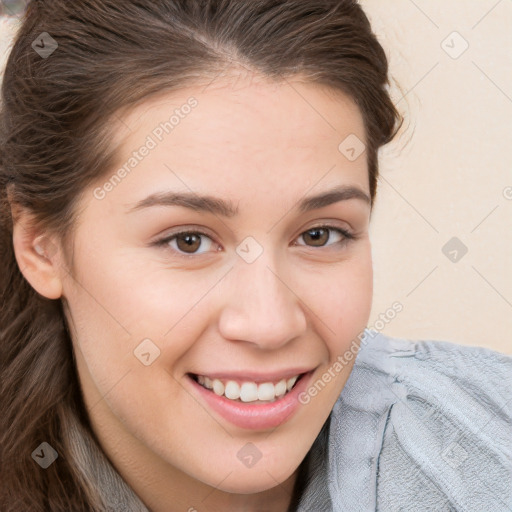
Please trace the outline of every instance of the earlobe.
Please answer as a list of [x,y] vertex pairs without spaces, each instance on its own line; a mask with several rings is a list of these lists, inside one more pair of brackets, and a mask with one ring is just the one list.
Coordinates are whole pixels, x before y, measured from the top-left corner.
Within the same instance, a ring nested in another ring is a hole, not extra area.
[[60,275],[59,260],[60,260],[57,247],[51,239],[45,235],[34,233],[26,224],[24,215],[20,215],[14,224],[13,229],[13,245],[16,258],[20,271],[29,283],[38,293],[47,298],[52,299],[57,299],[61,297],[62,293],[62,283]]

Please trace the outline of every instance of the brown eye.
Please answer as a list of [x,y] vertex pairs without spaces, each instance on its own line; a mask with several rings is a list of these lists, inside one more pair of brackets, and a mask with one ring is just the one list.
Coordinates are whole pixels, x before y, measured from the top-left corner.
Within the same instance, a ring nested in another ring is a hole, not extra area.
[[310,229],[301,234],[299,238],[304,240],[305,244],[298,243],[298,245],[306,245],[312,247],[321,247],[335,245],[340,245],[348,242],[356,238],[356,236],[345,230],[331,226],[318,226]]
[[196,252],[199,248],[201,244],[201,236],[195,233],[187,233],[176,236],[176,244],[179,250],[184,251],[182,252],[192,253]]
[[314,228],[307,231],[302,235],[307,244],[311,243],[311,245],[316,246],[322,246],[326,244],[329,239],[329,230],[324,228]]
[[155,246],[162,247],[166,250],[170,250],[182,256],[190,256],[199,255],[213,250],[212,247],[214,243],[210,236],[206,235],[205,233],[193,231],[183,231],[166,237],[154,243]]

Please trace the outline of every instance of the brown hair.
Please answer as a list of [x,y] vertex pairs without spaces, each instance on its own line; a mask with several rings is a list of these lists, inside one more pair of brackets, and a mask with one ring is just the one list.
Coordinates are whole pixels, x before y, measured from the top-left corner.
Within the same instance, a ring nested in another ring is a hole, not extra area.
[[[76,204],[82,191],[109,171],[115,158],[115,149],[109,145],[109,128],[115,116],[151,95],[205,82],[230,66],[246,68],[277,81],[297,75],[348,94],[362,111],[366,132],[366,150],[371,198],[375,197],[378,172],[377,150],[393,138],[402,122],[388,94],[388,63],[364,13],[356,0],[122,0],[84,0],[80,2],[44,0],[30,2],[6,65],[2,88],[0,126],[0,310],[1,419],[2,511],[62,511],[96,510],[97,496],[78,465],[63,433],[71,418],[79,418],[83,425],[88,425],[73,358],[71,339],[63,312],[63,300],[51,300],[39,295],[28,283],[17,264],[13,247],[13,204],[31,211],[35,227],[58,237],[67,248],[76,222]],[[44,471],[31,459],[32,451],[44,440],[60,454],[56,462]],[[59,44],[53,54],[42,57],[31,44],[45,31]]]

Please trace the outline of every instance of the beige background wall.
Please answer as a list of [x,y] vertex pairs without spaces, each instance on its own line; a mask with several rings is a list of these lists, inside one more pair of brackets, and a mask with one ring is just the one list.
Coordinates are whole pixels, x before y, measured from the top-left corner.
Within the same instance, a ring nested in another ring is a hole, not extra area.
[[[406,127],[401,137],[382,151],[380,189],[372,223],[375,277],[375,295],[371,318],[375,321],[397,299],[404,308],[381,332],[394,336],[416,339],[439,339],[488,347],[512,354],[512,33],[512,5],[511,1],[483,0],[362,0],[362,4],[390,59],[391,73],[404,91],[392,88],[395,103],[406,116]],[[442,248],[453,236],[458,239],[455,244],[443,253]],[[456,247],[462,243],[468,248],[465,255]]]
[[[371,223],[375,277],[374,303],[369,325],[388,335],[411,339],[436,339],[487,347],[512,354],[512,33],[512,1],[503,0],[361,0],[362,5],[389,57],[391,73],[400,87],[393,83],[391,90],[395,103],[406,118],[400,137],[381,151],[381,175],[378,197]],[[0,67],[17,20],[2,21],[0,27]],[[397,300],[404,308],[396,315],[389,314],[389,309]],[[453,245],[442,248],[454,237]]]

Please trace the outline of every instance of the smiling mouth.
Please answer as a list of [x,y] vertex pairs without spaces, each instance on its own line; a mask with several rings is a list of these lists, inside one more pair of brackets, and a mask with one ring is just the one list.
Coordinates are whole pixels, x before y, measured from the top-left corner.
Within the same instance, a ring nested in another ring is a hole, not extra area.
[[245,403],[272,403],[287,395],[295,386],[306,373],[302,373],[287,379],[257,383],[253,381],[241,381],[229,379],[225,379],[211,378],[206,376],[194,374],[189,374],[189,376],[204,388],[216,394],[234,402]]

